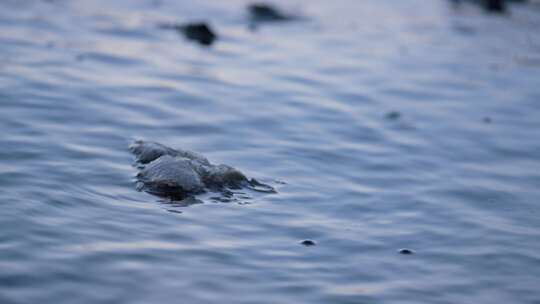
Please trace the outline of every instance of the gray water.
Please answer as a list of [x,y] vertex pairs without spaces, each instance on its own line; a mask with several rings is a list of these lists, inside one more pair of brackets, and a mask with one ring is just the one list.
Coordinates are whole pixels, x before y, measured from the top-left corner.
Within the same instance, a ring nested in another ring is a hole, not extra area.
[[[393,0],[280,1],[281,8],[305,18],[295,22],[275,23],[249,29],[244,1],[82,1],[1,0],[0,4],[0,262],[0,303],[540,303],[540,137],[540,8],[537,3],[510,6],[510,15],[487,14],[471,4],[456,8],[445,1]],[[275,187],[278,194],[249,194],[248,200],[219,204],[205,195],[199,197],[204,203],[186,206],[137,191],[135,184],[136,167],[127,146],[135,138],[157,141],[172,147],[198,151],[214,163],[225,163]],[[160,29],[158,24],[207,20],[220,36],[212,47],[198,46],[171,30]],[[308,238],[318,245],[306,247],[299,243]],[[415,251],[411,256],[398,253],[401,247]]]

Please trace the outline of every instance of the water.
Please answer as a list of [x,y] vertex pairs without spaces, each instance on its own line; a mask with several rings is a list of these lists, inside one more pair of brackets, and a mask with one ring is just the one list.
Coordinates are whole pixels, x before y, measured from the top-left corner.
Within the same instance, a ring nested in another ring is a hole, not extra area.
[[[5,0],[0,3],[0,203],[0,303],[516,303],[539,303],[540,253],[539,189],[540,181],[540,32],[540,9],[537,3],[512,6],[508,16],[489,15],[470,5],[455,9],[445,1],[393,0],[277,2],[288,11],[307,17],[299,22],[267,24],[250,31],[242,1],[184,3],[171,1],[28,1]],[[204,204],[180,206],[136,190],[134,177],[137,171],[127,147],[132,138],[141,138],[202,153],[214,163],[229,164],[260,180],[274,183],[279,194],[254,195],[248,204],[218,203],[203,197]],[[210,49],[189,42],[173,31],[160,29],[158,24],[208,19],[220,38]],[[398,254],[400,248],[414,249],[415,255]],[[304,239],[314,240],[317,246],[301,246]]]

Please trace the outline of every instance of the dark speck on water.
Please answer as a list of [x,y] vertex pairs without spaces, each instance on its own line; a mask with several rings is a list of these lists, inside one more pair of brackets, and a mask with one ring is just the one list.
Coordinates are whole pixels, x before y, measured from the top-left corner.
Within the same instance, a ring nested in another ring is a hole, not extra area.
[[182,211],[175,209],[167,209],[167,211],[173,213],[182,214]]
[[406,255],[410,255],[415,253],[416,252],[410,249],[404,248],[402,250],[401,248],[398,252],[401,254]]
[[293,19],[292,17],[282,12],[277,8],[271,5],[263,3],[254,3],[249,5],[248,6],[248,11],[252,20],[261,22],[268,21],[285,21]]
[[484,8],[488,11],[493,12],[497,12],[501,13],[505,11],[506,11],[506,5],[505,0],[483,0]]
[[188,24],[180,27],[179,30],[183,32],[187,38],[198,42],[203,45],[211,45],[217,38],[217,36],[207,23],[194,23],[192,24]]
[[401,117],[401,113],[396,111],[390,111],[392,112],[388,112],[385,116],[387,119],[392,120],[396,120],[400,118]]
[[[0,276],[0,304],[52,303],[56,304],[291,303],[383,303],[387,304],[500,303],[539,304],[540,240],[540,7],[538,0],[502,2],[506,13],[486,10],[484,0],[462,0],[452,6],[448,0],[199,0],[195,1],[151,0],[0,0]],[[257,34],[248,29],[253,23],[262,26]],[[134,135],[149,141],[133,141]]]
[[190,23],[178,25],[163,24],[159,26],[164,29],[173,29],[183,34],[187,39],[192,40],[204,46],[209,46],[213,44],[217,40],[218,36],[212,29],[210,25],[204,22],[197,22],[193,23]]
[[465,3],[472,3],[482,7],[486,12],[491,13],[498,14],[502,14],[507,12],[507,2],[526,2],[523,0],[451,0],[453,4],[459,6]]
[[316,244],[316,242],[312,240],[306,239],[308,240],[303,240],[301,243],[302,245],[307,246],[315,246]]

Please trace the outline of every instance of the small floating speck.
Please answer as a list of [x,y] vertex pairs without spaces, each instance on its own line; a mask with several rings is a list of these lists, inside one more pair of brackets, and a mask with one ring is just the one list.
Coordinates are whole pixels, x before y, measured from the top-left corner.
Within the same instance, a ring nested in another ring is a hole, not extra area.
[[411,249],[405,248],[403,248],[398,251],[400,254],[409,255],[416,253]]
[[401,117],[401,113],[397,111],[390,111],[392,112],[388,112],[385,116],[386,119],[392,120],[396,120],[400,118]]
[[299,243],[305,246],[315,246],[316,244],[316,242],[312,240],[306,239],[308,240],[304,240]]
[[488,124],[492,122],[492,119],[489,117],[484,117],[483,120],[484,123]]

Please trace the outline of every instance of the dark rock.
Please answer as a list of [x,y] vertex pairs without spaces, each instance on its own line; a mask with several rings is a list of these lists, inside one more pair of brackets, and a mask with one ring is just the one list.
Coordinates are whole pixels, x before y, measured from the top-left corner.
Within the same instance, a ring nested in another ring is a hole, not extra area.
[[484,123],[489,124],[493,121],[492,120],[490,117],[484,117],[483,120]]
[[195,160],[202,163],[206,165],[210,164],[208,160],[203,156],[196,153],[190,151],[180,150],[176,150],[158,143],[154,142],[149,142],[138,140],[132,143],[129,148],[132,153],[137,157],[137,162],[143,164],[147,164],[157,159],[162,156],[167,155],[174,157],[179,157],[186,158],[190,160]]
[[225,197],[231,197],[232,193],[229,189],[238,189],[244,187],[260,192],[269,193],[276,193],[275,189],[269,185],[263,184],[254,179],[248,179],[241,171],[226,165],[213,165],[203,156],[187,150],[173,149],[158,143],[138,140],[130,145],[129,149],[135,156],[140,171],[137,176],[139,189],[155,195],[181,200],[208,190],[222,192]]
[[307,240],[303,240],[303,241],[299,243],[305,246],[315,246],[316,244],[316,242],[312,240],[306,239]]
[[402,248],[404,249],[400,249],[398,252],[401,254],[406,255],[411,255],[415,253],[412,249]]
[[190,160],[183,158],[176,158],[169,155],[164,155],[151,162],[140,171],[137,176],[138,180],[143,183],[147,192],[159,195],[171,197],[181,197],[188,193],[196,194],[204,192],[204,185],[198,173],[191,164]]

